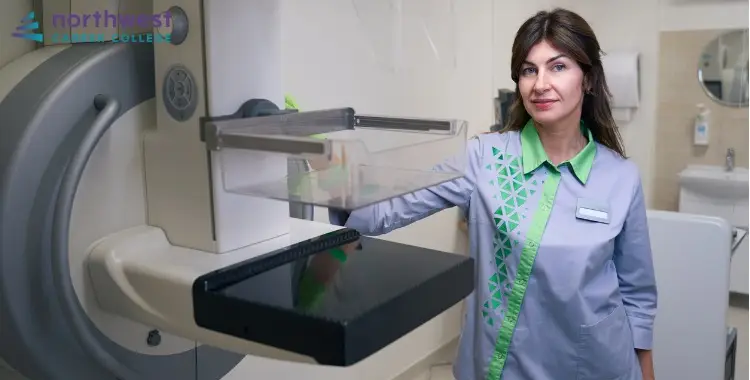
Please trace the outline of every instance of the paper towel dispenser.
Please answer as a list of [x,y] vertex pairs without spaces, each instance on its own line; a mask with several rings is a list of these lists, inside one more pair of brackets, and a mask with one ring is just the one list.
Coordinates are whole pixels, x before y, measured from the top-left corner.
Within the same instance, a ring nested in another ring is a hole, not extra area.
[[606,54],[601,58],[606,79],[609,89],[612,94],[612,113],[616,121],[630,121],[633,111],[639,107],[640,103],[640,66],[639,62],[640,56],[639,52],[618,51]]

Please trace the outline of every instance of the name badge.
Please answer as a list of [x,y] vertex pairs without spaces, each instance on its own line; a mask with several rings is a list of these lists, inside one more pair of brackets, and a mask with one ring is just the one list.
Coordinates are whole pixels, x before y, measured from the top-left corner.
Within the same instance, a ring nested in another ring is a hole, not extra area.
[[609,215],[609,209],[608,205],[602,202],[589,199],[578,198],[576,212],[576,218],[596,222],[607,224],[610,222]]

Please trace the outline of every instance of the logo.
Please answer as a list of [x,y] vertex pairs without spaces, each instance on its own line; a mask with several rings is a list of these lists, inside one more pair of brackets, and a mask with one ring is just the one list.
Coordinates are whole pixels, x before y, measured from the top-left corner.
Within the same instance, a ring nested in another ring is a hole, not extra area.
[[43,34],[35,32],[39,27],[39,23],[34,20],[35,16],[35,12],[31,10],[28,15],[21,20],[20,25],[16,27],[16,31],[11,35],[14,37],[41,42],[43,41]]
[[[88,14],[81,14],[73,13],[52,15],[52,27],[64,29],[94,27],[114,28],[118,29],[124,28],[156,29],[163,28],[170,29],[172,20],[169,11],[157,14],[146,14],[140,15],[111,13],[105,9],[104,13],[98,11]],[[98,42],[131,43],[151,43],[170,42],[171,34],[150,33],[113,33],[109,36],[102,33],[53,33],[47,36],[48,42],[57,43]],[[35,12],[31,11],[21,20],[21,24],[16,28],[16,32],[12,33],[13,37],[36,41],[41,43],[44,39],[44,34],[36,32],[40,25],[35,19]]]

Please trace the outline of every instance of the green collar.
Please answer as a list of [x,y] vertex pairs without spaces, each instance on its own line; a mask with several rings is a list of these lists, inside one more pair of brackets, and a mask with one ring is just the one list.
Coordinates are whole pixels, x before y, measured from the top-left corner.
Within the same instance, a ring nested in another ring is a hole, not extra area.
[[[542,165],[546,163],[551,167],[556,168],[550,161],[543,147],[536,129],[531,119],[524,127],[521,133],[522,157],[522,162],[524,174],[528,174],[532,172]],[[596,146],[591,131],[585,127],[583,121],[581,121],[581,128],[583,133],[587,134],[588,140],[587,144],[576,156],[569,160],[557,166],[567,165],[571,167],[574,175],[585,185],[592,167],[596,151]]]

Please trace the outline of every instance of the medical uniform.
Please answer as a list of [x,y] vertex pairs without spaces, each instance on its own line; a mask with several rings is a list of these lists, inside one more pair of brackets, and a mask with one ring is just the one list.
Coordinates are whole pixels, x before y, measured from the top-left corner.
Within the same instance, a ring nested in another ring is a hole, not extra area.
[[[547,157],[535,128],[531,122],[520,132],[482,134],[468,142],[465,177],[358,210],[347,216],[345,225],[367,235],[379,235],[409,224],[448,207],[458,206],[465,212],[468,221],[472,256],[477,262],[476,288],[467,300],[467,313],[453,373],[457,380],[640,380],[642,376],[635,348],[651,349],[657,296],[642,186],[636,166],[593,140],[591,133],[580,123],[589,142],[579,154],[567,162],[554,166]],[[331,215],[334,223],[339,215]]]

